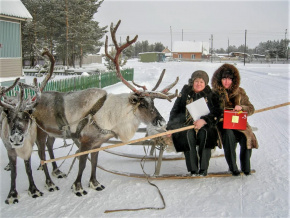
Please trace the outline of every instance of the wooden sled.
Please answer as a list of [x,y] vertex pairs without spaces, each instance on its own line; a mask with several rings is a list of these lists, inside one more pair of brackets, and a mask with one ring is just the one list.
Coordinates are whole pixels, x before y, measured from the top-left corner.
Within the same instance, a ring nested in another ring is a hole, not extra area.
[[[162,180],[181,179],[200,179],[204,178],[223,177],[232,177],[232,173],[228,171],[222,172],[207,173],[209,174],[206,176],[194,176],[179,174],[166,174],[154,175],[150,175],[134,173],[124,172],[112,170],[107,169],[98,164],[98,168],[110,173],[122,176],[132,177],[137,178],[146,179],[146,178],[154,180]],[[251,170],[251,174],[255,173],[256,172],[253,168],[253,170]],[[241,176],[245,176],[244,175],[241,171]],[[239,177],[237,176],[233,176],[234,177]]]

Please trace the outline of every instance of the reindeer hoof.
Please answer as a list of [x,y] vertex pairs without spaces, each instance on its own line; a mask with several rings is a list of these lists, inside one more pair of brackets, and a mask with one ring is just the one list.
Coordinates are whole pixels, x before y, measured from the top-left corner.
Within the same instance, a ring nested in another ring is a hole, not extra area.
[[3,169],[6,171],[10,171],[11,170],[9,162],[6,167]]
[[46,184],[45,187],[49,192],[52,192],[56,190],[59,190],[59,187],[52,183],[48,184]]
[[5,201],[6,204],[14,204],[19,202],[18,198],[19,198],[17,191],[14,191],[10,192],[6,200]]
[[59,178],[65,178],[68,176],[66,174],[62,172],[58,169],[57,169],[53,171],[52,174],[54,177]]
[[84,190],[81,185],[77,185],[77,188],[75,184],[73,184],[72,187],[73,194],[74,192],[76,196],[77,194],[78,197],[82,197],[83,195],[87,195],[87,191]]
[[89,187],[93,189],[99,191],[103,191],[101,190],[105,189],[105,186],[101,185],[99,182],[92,182],[92,180],[89,184]]
[[14,204],[19,202],[18,199],[8,198],[10,199],[6,199],[5,202],[7,204]]
[[29,196],[33,197],[31,198],[36,198],[44,195],[43,194],[43,193],[38,190],[34,190],[33,193],[30,191],[28,191]]

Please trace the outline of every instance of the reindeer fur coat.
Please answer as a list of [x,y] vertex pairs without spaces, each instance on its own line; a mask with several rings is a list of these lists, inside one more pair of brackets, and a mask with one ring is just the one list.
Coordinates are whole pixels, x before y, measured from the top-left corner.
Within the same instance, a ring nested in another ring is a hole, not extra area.
[[[234,66],[229,64],[224,64],[214,72],[212,79],[212,90],[217,93],[220,97],[220,107],[224,109],[225,108],[233,108],[237,105],[242,106],[242,111],[248,112],[248,116],[254,114],[255,110],[254,106],[251,103],[244,89],[240,87],[240,77],[238,69]],[[258,143],[255,135],[252,130],[251,126],[247,122],[247,126],[246,130],[238,130],[246,136],[247,140],[247,148],[250,149],[254,148],[258,148]],[[233,73],[232,85],[230,89],[226,90],[223,86],[221,82],[222,78],[222,73],[226,71],[232,71]],[[220,131],[222,127],[222,122],[221,121],[218,125]]]

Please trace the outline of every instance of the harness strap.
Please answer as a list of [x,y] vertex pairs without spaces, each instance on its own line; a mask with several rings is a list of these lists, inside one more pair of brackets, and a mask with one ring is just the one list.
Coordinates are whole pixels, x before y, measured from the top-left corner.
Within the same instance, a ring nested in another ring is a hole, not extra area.
[[[107,95],[105,95],[101,98],[100,98],[88,112],[85,116],[85,118],[81,120],[78,124],[77,129],[76,127],[76,132],[72,134],[72,137],[75,138],[79,138],[80,134],[83,129],[89,122],[92,118],[99,110],[103,105],[107,97]],[[98,127],[97,129],[102,129]],[[93,121],[94,123],[96,122],[94,121]]]

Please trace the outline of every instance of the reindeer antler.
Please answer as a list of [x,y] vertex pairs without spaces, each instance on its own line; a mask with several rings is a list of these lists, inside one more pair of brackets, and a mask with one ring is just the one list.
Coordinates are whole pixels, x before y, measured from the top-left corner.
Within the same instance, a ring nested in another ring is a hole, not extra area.
[[[16,105],[15,104],[15,103],[10,102],[5,100],[5,99],[4,95],[15,87],[20,79],[21,78],[17,78],[11,86],[6,89],[5,87],[1,87],[0,98],[0,106],[5,107],[3,108],[14,109]],[[2,98],[3,96],[3,100]]]
[[112,40],[115,46],[116,50],[116,54],[114,58],[108,53],[108,36],[106,36],[105,47],[105,52],[106,56],[114,62],[116,69],[116,73],[118,78],[129,88],[134,92],[139,93],[139,91],[133,86],[126,80],[125,80],[120,72],[119,60],[119,56],[125,48],[129,47],[132,44],[137,41],[138,36],[137,34],[133,40],[129,40],[129,35],[126,40],[128,42],[125,44],[121,45],[121,47],[119,47],[115,35],[118,28],[121,22],[121,20],[120,19],[115,27],[113,27],[113,23],[111,23],[110,31],[111,33]]
[[[24,83],[18,81],[21,78],[17,78],[11,86],[7,88],[1,87],[0,96],[0,106],[5,107],[3,108],[11,109],[16,111],[23,110],[30,110],[35,106],[37,102],[40,98],[40,92],[37,86],[37,81],[35,77],[34,82],[34,86],[31,86]],[[11,98],[9,99],[5,96],[4,95],[15,87],[17,85],[19,86],[19,90],[17,100],[15,98]],[[31,89],[35,91],[36,95],[32,101],[31,99],[24,101],[24,89]]]
[[114,62],[116,68],[116,72],[117,76],[127,87],[140,96],[149,96],[147,97],[166,99],[170,101],[171,101],[171,99],[177,96],[177,93],[169,95],[167,94],[170,89],[174,86],[175,86],[179,79],[177,76],[176,81],[171,84],[160,92],[155,92],[162,80],[165,72],[165,70],[164,69],[157,83],[154,88],[150,91],[145,91],[147,90],[146,86],[141,86],[132,81],[135,86],[143,89],[143,91],[139,91],[126,80],[125,80],[120,72],[119,60],[119,56],[125,48],[126,48],[135,42],[136,42],[138,36],[137,34],[133,40],[129,40],[129,36],[127,36],[126,43],[120,46],[118,44],[116,38],[116,32],[121,22],[121,20],[120,19],[114,28],[113,24],[112,22],[110,29],[112,40],[114,44],[116,50],[116,54],[114,58],[108,53],[108,36],[106,36],[105,47],[105,53],[108,58]]
[[42,92],[44,89],[47,83],[51,77],[54,69],[55,60],[52,54],[46,49],[45,50],[42,54],[42,56],[46,56],[45,55],[49,57],[50,63],[51,61],[50,71],[46,76],[44,80],[42,82],[40,86],[40,91]]
[[41,93],[40,90],[37,85],[37,80],[38,79],[34,78],[34,86],[29,85],[20,82],[18,85],[19,85],[21,91],[24,92],[24,89],[31,89],[35,91],[35,95],[31,100],[31,97],[26,100],[26,102],[21,104],[22,108],[20,109],[25,110],[30,110],[36,105],[40,98]]

